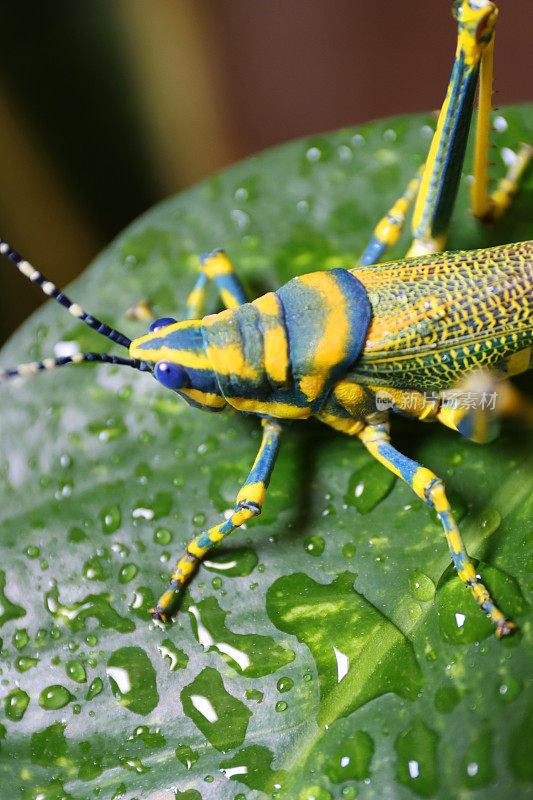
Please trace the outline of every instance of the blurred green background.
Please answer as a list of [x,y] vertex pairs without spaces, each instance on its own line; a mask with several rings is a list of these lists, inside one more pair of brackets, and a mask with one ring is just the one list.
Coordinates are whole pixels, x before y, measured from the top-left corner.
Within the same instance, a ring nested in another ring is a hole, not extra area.
[[[378,3],[358,0],[152,0],[23,0],[1,4],[2,45],[0,49],[0,234],[59,285],[67,284],[118,231],[150,205],[240,158],[287,139],[393,114],[439,107],[448,80],[455,46],[455,30],[448,0],[424,4],[418,0]],[[496,43],[495,73],[498,105],[531,98],[530,0],[502,0]],[[1,269],[0,336],[2,340],[44,299],[4,262]]]

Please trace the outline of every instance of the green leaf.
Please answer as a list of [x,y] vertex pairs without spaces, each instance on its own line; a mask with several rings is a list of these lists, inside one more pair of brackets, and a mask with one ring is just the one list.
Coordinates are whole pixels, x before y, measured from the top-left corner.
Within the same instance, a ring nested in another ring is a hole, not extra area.
[[[500,643],[454,575],[439,523],[402,482],[393,482],[358,443],[314,422],[294,423],[286,434],[261,518],[233,535],[195,576],[172,625],[153,625],[147,613],[188,539],[230,507],[259,447],[259,425],[253,418],[193,411],[148,376],[116,368],[82,366],[4,385],[0,456],[0,617],[1,657],[0,798],[193,798],[202,800],[273,797],[288,799],[456,797],[479,787],[492,799],[524,796],[531,773],[527,760],[531,747],[531,557],[526,544],[533,516],[532,436],[520,423],[504,422],[502,436],[490,445],[478,446],[439,426],[394,420],[393,437],[399,448],[445,479],[467,544],[497,597],[522,628],[518,635]],[[84,308],[135,337],[145,326],[126,317],[127,308],[145,297],[157,316],[182,315],[200,253],[220,245],[228,250],[251,297],[275,288],[299,272],[355,264],[374,226],[425,158],[432,116],[398,117],[292,143],[245,161],[155,208],[129,227],[68,291]],[[89,351],[109,345],[50,303],[25,324],[1,353],[4,367],[51,354],[58,341],[73,341]],[[533,237],[533,174],[500,225],[486,230],[468,214],[468,186],[461,187],[449,241],[450,249],[484,246]],[[493,133],[496,151],[531,139],[532,106],[500,111],[507,123]],[[407,248],[408,232],[390,254],[399,258]]]

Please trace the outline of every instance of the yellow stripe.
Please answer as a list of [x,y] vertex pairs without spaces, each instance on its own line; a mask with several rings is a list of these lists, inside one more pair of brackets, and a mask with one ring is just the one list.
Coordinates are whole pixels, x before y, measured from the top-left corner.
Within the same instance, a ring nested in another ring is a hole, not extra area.
[[302,408],[290,403],[259,401],[251,399],[235,397],[226,397],[226,401],[236,409],[242,411],[247,411],[253,413],[261,413],[268,414],[275,417],[289,419],[303,419],[311,416],[311,411],[308,407]]
[[232,343],[223,347],[214,345],[207,347],[206,352],[210,363],[216,365],[216,373],[223,375],[236,375],[242,378],[254,380],[258,378],[257,371],[251,367],[245,362],[242,348],[236,343]]

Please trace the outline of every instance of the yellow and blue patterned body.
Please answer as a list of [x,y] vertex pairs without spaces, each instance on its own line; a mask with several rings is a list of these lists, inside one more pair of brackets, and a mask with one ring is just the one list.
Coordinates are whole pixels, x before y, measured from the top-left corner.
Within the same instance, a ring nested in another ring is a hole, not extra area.
[[155,363],[162,359],[180,366],[185,374],[185,383],[177,390],[188,402],[207,410],[217,411],[228,405],[244,412],[286,419],[303,419],[320,412],[332,387],[354,364],[364,344],[371,313],[366,291],[361,282],[346,269],[334,269],[327,272],[317,272],[293,279],[275,292],[268,293],[255,301],[205,317],[199,321],[188,321],[171,324],[133,341],[130,347],[131,357]]
[[484,250],[434,254],[349,270],[338,269],[301,276],[257,300],[199,319],[170,324],[131,342],[130,356],[148,362],[169,361],[183,368],[186,382],[177,390],[191,405],[217,412],[229,405],[243,412],[283,419],[302,419],[315,416],[334,427],[355,434],[360,429],[356,423],[375,410],[375,387],[438,395],[461,384],[469,374],[488,369],[506,378],[528,368],[533,340],[533,242],[527,242]]
[[[194,538],[175,567],[169,587],[152,611],[154,619],[166,620],[175,593],[184,586],[204,553],[261,510],[278,451],[284,421],[315,417],[339,431],[357,436],[376,459],[409,484],[420,499],[434,508],[442,524],[456,571],[496,626],[497,636],[507,636],[515,627],[496,606],[469,559],[440,479],[429,470],[400,453],[390,442],[388,411],[400,411],[426,421],[437,420],[475,441],[484,442],[494,434],[493,415],[483,406],[488,387],[498,386],[498,406],[490,411],[515,413],[533,421],[533,407],[504,380],[529,368],[533,343],[533,241],[467,252],[442,252],[455,199],[478,82],[479,98],[472,190],[472,211],[478,219],[495,221],[507,209],[533,153],[532,145],[521,144],[495,190],[489,194],[487,168],[493,44],[498,11],[492,0],[457,0],[452,9],[458,23],[458,38],[451,78],[425,165],[377,225],[357,267],[309,273],[250,303],[228,257],[220,249],[201,256],[197,279],[187,301],[183,323],[166,317],[151,323],[149,333],[133,341],[86,312],[0,239],[0,251],[29,279],[81,321],[129,351],[129,359],[103,353],[82,353],[0,371],[3,379],[88,360],[120,364],[153,374],[162,385],[177,392],[192,406],[215,413],[230,407],[262,418],[263,440],[248,478],[240,490],[230,517]],[[385,251],[399,238],[410,203],[415,203],[412,225],[412,243],[405,260],[378,264]],[[226,310],[204,317],[203,308],[208,281],[214,281]],[[446,405],[446,392],[467,388],[482,401],[459,408]]]

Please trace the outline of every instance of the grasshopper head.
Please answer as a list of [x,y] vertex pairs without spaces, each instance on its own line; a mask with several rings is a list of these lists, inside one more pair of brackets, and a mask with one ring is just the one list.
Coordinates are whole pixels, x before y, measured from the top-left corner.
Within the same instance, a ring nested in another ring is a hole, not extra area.
[[154,377],[164,386],[179,393],[190,405],[211,411],[221,411],[226,404],[212,368],[205,352],[200,320],[193,320],[178,322],[170,318],[163,318],[153,322],[150,326],[148,334],[132,341],[129,351],[131,358],[152,364]]

